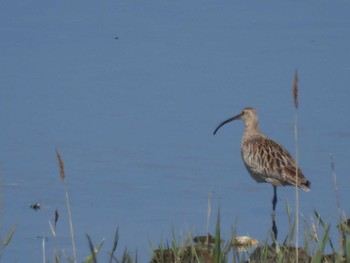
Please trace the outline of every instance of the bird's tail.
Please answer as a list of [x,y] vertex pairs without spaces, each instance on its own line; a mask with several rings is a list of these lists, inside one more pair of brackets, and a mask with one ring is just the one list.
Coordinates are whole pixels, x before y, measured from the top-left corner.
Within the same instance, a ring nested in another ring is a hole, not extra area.
[[311,190],[311,182],[307,180],[305,182],[301,182],[300,184],[300,188],[301,188],[305,191],[307,192]]

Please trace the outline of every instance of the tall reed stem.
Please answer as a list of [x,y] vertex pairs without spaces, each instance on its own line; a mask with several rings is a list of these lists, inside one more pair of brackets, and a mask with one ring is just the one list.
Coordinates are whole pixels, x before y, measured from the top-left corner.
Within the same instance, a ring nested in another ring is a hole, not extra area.
[[299,185],[298,178],[298,155],[298,138],[297,119],[297,109],[295,112],[295,125],[294,129],[295,137],[295,148],[296,154],[295,152],[296,166],[296,208],[296,245],[295,243],[296,249],[296,262],[298,262],[298,253],[299,229],[299,194],[298,183]]
[[76,250],[74,234],[72,218],[70,204],[69,199],[69,195],[68,190],[67,183],[65,179],[64,163],[58,151],[56,149],[56,154],[59,165],[60,172],[60,176],[64,184],[64,185],[66,200],[67,207],[69,220],[70,230],[72,242],[73,260],[73,262],[77,262],[76,254]]
[[298,190],[299,180],[298,176],[299,178],[298,170],[299,172],[298,159],[298,126],[297,128],[298,120],[298,74],[295,70],[293,89],[294,106],[295,110],[294,132],[295,140],[295,151],[296,171],[296,182],[295,186],[296,192],[296,216],[295,229],[296,233],[295,237],[296,237],[295,244],[296,250],[295,248],[296,254],[296,263],[298,263],[298,256],[299,238],[299,194]]

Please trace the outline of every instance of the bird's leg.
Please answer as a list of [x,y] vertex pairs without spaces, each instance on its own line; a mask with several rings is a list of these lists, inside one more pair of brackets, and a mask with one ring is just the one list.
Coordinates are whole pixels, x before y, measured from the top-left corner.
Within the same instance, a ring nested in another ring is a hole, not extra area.
[[273,217],[275,213],[275,209],[277,204],[277,187],[275,186],[273,186],[274,194],[272,201],[273,207],[273,211],[272,211],[273,213]]
[[278,232],[276,223],[275,218],[275,210],[277,203],[277,187],[275,186],[273,186],[274,194],[272,201],[272,212],[271,216],[272,220],[272,229],[274,237],[274,243],[277,243],[277,236]]

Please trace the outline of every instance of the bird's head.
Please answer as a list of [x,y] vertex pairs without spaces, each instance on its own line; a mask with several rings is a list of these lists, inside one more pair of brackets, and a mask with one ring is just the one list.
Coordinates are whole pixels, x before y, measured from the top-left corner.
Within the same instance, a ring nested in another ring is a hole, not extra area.
[[218,125],[214,132],[214,136],[218,130],[223,126],[228,123],[235,120],[240,119],[244,121],[246,131],[247,130],[258,130],[258,118],[257,113],[255,109],[251,107],[247,107],[246,109],[245,107],[241,113],[230,118],[224,121]]

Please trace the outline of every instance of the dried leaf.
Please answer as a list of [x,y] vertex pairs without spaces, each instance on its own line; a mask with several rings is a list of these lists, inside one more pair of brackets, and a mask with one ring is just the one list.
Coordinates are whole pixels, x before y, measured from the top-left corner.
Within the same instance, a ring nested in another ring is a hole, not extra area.
[[56,232],[52,225],[50,220],[48,221],[49,223],[49,227],[50,225],[51,232],[54,238],[55,236],[56,238]]

